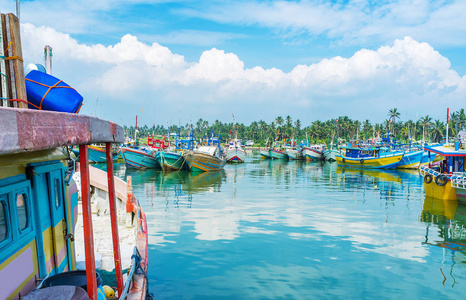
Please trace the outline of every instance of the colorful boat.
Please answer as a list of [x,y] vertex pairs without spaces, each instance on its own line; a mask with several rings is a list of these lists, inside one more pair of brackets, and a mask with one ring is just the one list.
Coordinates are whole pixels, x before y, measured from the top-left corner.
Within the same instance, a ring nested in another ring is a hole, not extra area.
[[311,146],[307,146],[303,147],[303,155],[307,162],[308,161],[315,161],[322,160],[323,158],[323,152],[325,148],[325,146],[323,145],[313,145]]
[[231,140],[228,147],[225,152],[225,158],[227,162],[236,163],[243,163],[246,156],[246,152],[241,144],[240,139],[239,141],[236,137],[235,139]]
[[220,148],[216,146],[200,146],[198,149],[187,152],[184,157],[188,165],[190,171],[199,172],[215,171],[223,169],[226,162],[226,160],[222,159],[220,153]]
[[302,149],[297,148],[293,147],[289,148],[288,148],[285,150],[287,155],[290,160],[303,160],[304,158],[303,154],[302,153]]
[[[127,205],[123,206],[131,209],[131,217],[136,219],[138,235],[136,239],[138,248],[127,257],[121,257],[118,229],[118,218],[115,197],[104,198],[109,205],[106,215],[114,221],[106,221],[104,226],[108,226],[108,235],[100,236],[93,226],[94,217],[92,212],[91,187],[94,191],[101,190],[90,174],[87,145],[93,143],[104,143],[108,146],[107,157],[107,168],[111,175],[113,170],[112,155],[112,142],[123,143],[123,128],[114,123],[82,115],[37,110],[6,108],[1,107],[0,112],[0,120],[10,120],[15,126],[8,122],[0,122],[0,132],[7,133],[0,146],[0,236],[0,299],[47,299],[51,298],[70,299],[79,293],[92,299],[103,299],[101,285],[109,284],[100,280],[96,268],[99,262],[94,253],[94,238],[104,244],[108,240],[114,264],[118,293],[121,298],[144,299],[147,293],[147,281],[145,277],[133,272],[140,267],[147,272],[147,231],[142,210],[131,200],[131,206]],[[80,177],[80,187],[83,192],[81,204],[78,204],[78,187],[72,176],[75,164],[69,164],[69,153],[67,148],[79,144],[81,157],[85,158],[80,164],[81,173],[87,175]],[[135,257],[128,280],[124,281],[120,262],[131,258],[134,253]],[[110,194],[117,195],[119,190],[114,183],[119,181],[113,176],[105,174],[104,181]],[[76,248],[82,243],[85,255],[83,262],[85,270],[77,271],[78,262]],[[65,284],[70,285],[79,277],[87,283],[86,290],[77,286],[52,286],[58,283],[57,277]],[[83,232],[82,239],[76,235],[78,216],[78,211],[82,211],[83,223]],[[48,125],[36,127],[38,120],[42,121]],[[35,126],[33,134],[23,134],[30,131]],[[72,128],[71,132],[62,128]],[[78,205],[82,205],[82,209],[78,209]]]
[[384,152],[382,149],[373,147],[373,148],[342,147],[340,148],[340,154],[336,154],[336,159],[338,166],[361,168],[368,168],[372,169],[381,168],[396,168],[399,163],[404,156],[404,152]]
[[170,151],[158,151],[155,156],[156,159],[158,163],[162,168],[165,171],[175,170],[179,170],[183,168],[185,165],[185,160],[183,156],[186,150],[174,150]]
[[339,151],[335,149],[328,149],[323,152],[323,156],[324,160],[329,161],[336,161],[336,155],[339,154]]
[[465,172],[464,166],[466,162],[466,149],[460,148],[457,142],[455,146],[445,145],[425,146],[424,148],[429,154],[434,153],[442,157],[442,161],[434,164],[431,159],[428,160],[432,162],[420,167],[420,171],[423,177],[426,196],[438,199],[447,200],[464,201],[465,197],[465,190],[463,186],[464,170]]
[[397,168],[402,169],[418,169],[420,165],[421,159],[423,155],[424,151],[422,150],[419,150],[415,151],[411,151],[405,152],[405,153],[402,159],[398,165]]
[[168,139],[164,136],[160,136],[148,135],[147,146],[148,149],[157,151],[158,150],[165,150],[169,147],[169,143]]
[[146,150],[142,149],[137,149],[122,147],[120,151],[127,167],[136,168],[160,168],[160,164],[157,161],[155,155]]
[[274,148],[270,150],[269,151],[269,156],[273,159],[281,159],[286,160],[288,159],[288,155],[287,154],[284,150],[281,150]]
[[269,150],[262,150],[261,148],[260,152],[261,158],[270,159],[271,159],[271,158]]

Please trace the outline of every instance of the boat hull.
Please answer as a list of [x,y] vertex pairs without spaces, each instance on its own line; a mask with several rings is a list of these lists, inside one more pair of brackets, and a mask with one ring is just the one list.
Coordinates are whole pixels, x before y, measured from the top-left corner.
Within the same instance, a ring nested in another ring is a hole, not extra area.
[[303,160],[304,158],[304,157],[301,151],[294,149],[287,149],[286,152],[290,160]]
[[136,168],[160,168],[160,166],[156,159],[154,155],[151,155],[143,151],[129,148],[122,148],[121,153],[127,167]]
[[262,158],[270,159],[271,158],[268,150],[260,150],[261,159]]
[[340,154],[336,154],[336,160],[338,165],[343,167],[364,168],[374,169],[381,168],[396,168],[399,163],[403,157],[403,153],[398,153],[394,154],[388,155],[381,157],[377,157],[351,158],[345,157]]
[[306,161],[311,161],[322,160],[322,152],[318,151],[314,149],[306,148],[304,148],[303,151],[303,156],[305,157]]
[[270,149],[269,154],[272,159],[288,159],[288,154],[287,156],[286,152],[278,150],[271,150]]
[[[455,188],[451,186],[451,182],[449,179],[446,184],[442,186],[438,185],[435,180],[439,172],[434,172],[425,167],[424,167],[419,170],[423,177],[423,181],[425,192],[427,197],[444,200],[450,200],[457,201],[457,196]],[[425,179],[426,174],[430,174],[432,177],[432,182],[427,183]]]
[[332,150],[325,150],[323,154],[324,160],[329,161],[336,161],[336,155],[339,154],[339,151],[330,149]]
[[405,154],[400,162],[397,167],[397,168],[402,169],[415,169],[419,168],[419,167],[424,151],[420,150],[422,151],[414,151],[406,153]]
[[156,153],[156,159],[159,164],[162,168],[163,170],[167,171],[174,170],[178,170],[182,169],[185,165],[185,160],[183,156],[183,152],[182,151],[178,152],[170,152],[160,151]]
[[185,159],[188,165],[189,170],[193,172],[202,172],[217,171],[223,169],[226,162],[225,160],[203,153],[195,153],[191,152],[185,155]]
[[229,149],[226,151],[225,158],[227,162],[234,163],[243,163],[246,156],[246,152],[243,150],[238,148],[236,149]]

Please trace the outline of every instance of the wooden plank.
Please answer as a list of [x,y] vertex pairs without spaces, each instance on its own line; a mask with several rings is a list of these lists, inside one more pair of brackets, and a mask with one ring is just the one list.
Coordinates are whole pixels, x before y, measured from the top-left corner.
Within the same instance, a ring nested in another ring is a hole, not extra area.
[[[21,39],[20,34],[20,25],[19,20],[14,14],[10,13],[8,14],[9,20],[9,24],[11,35],[11,40],[12,44],[11,46],[13,55],[22,59],[13,59],[13,64],[15,76],[16,97],[18,97],[13,99],[18,99],[27,100],[27,96],[26,91],[24,70],[22,58],[23,58],[22,49]],[[17,102],[19,108],[28,108],[27,104],[23,102]]]
[[[3,49],[7,49],[8,45],[7,31],[6,24],[6,18],[5,14],[1,14],[2,29],[3,41]],[[9,61],[5,61],[5,65],[6,69],[5,71],[6,77],[6,86],[7,94],[6,98],[10,98],[11,92],[11,87],[9,83],[11,81],[9,64],[11,63]],[[6,50],[3,55],[8,56],[8,52]],[[12,103],[8,103],[8,107],[12,107]]]
[[[5,60],[4,58],[0,58],[0,83],[1,87],[0,91],[0,95],[2,106],[7,108],[8,104],[8,100],[7,102],[8,97],[7,90],[7,81],[5,64]],[[3,22],[0,21],[0,57],[4,57],[3,35]]]

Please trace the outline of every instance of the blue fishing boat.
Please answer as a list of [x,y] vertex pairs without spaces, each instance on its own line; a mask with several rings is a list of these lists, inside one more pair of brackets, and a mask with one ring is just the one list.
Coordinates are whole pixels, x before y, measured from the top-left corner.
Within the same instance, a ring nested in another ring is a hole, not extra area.
[[399,163],[397,167],[397,168],[402,169],[418,169],[424,152],[423,150],[417,150],[415,151],[409,151],[405,153],[402,159]]
[[365,148],[351,147],[340,147],[340,154],[336,154],[336,161],[339,166],[360,168],[367,168],[371,169],[382,168],[396,168],[403,157],[405,152],[388,152],[383,149],[376,147]]
[[187,137],[177,137],[175,144],[175,149],[159,151],[156,154],[156,158],[158,162],[162,169],[166,171],[173,170],[179,170],[183,168],[188,168],[184,158],[184,154],[189,150],[194,148],[195,139],[191,136]]
[[136,149],[123,147],[120,151],[127,167],[138,168],[160,168],[160,164],[157,161],[155,155],[149,152],[142,149]]

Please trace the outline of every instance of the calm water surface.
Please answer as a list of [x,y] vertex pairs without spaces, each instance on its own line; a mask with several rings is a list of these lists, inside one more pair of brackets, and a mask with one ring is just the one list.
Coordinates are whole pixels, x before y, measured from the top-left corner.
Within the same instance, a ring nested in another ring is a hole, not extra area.
[[146,212],[149,234],[149,267],[150,291],[159,299],[332,299],[336,298],[375,299],[464,299],[466,284],[466,207],[425,198],[421,178],[413,171],[380,171],[342,170],[333,163],[311,163],[262,160],[256,154],[241,165],[228,165],[220,172],[193,174],[186,172],[163,173],[155,170],[128,170],[120,163],[114,171],[121,177],[132,176],[135,194]]

